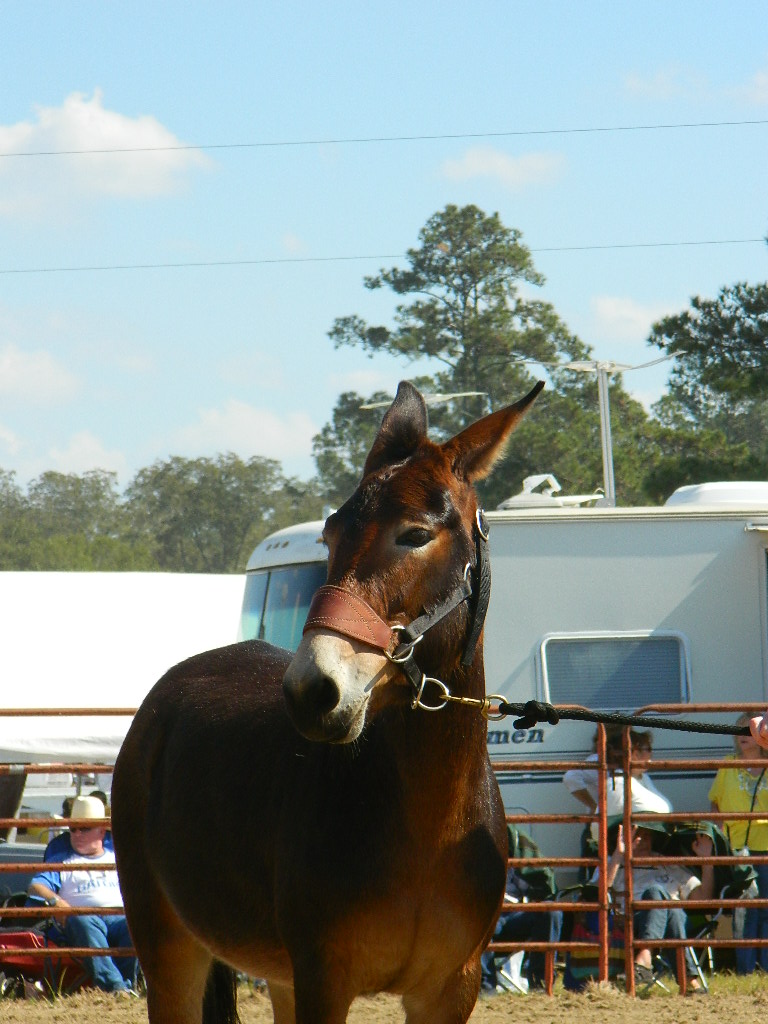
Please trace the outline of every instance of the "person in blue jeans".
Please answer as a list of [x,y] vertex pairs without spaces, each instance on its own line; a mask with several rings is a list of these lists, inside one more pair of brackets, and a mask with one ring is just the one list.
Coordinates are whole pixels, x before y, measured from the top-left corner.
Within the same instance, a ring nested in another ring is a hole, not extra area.
[[[712,865],[702,864],[697,875],[685,865],[660,863],[646,867],[633,867],[632,876],[635,899],[665,901],[665,907],[636,909],[633,919],[635,946],[635,983],[643,987],[652,984],[653,978],[651,950],[657,938],[687,938],[687,917],[683,902],[689,898],[706,900],[714,896],[714,869]],[[623,835],[623,826],[618,824],[615,849],[608,863],[607,884],[615,892],[617,910],[622,911],[626,882],[624,876],[625,841]],[[665,834],[664,825],[653,822],[644,822],[632,829],[632,857],[652,857],[654,852],[654,834]],[[691,851],[695,857],[712,857],[714,847],[711,836],[703,830],[697,831],[691,846]],[[700,983],[694,961],[686,947],[685,954],[689,993],[705,995],[707,990]],[[593,880],[597,881],[597,871]]]
[[[46,863],[73,864],[60,870],[45,870],[34,876],[29,887],[29,895],[57,907],[121,908],[123,904],[115,863],[114,850],[105,847],[106,827],[104,823],[105,805],[96,796],[74,798],[71,814],[72,819],[103,819],[98,825],[70,827],[68,835],[57,837],[49,843],[44,856]],[[66,916],[63,920],[63,932],[67,945],[97,949],[128,947],[132,945],[125,916],[119,913],[105,916],[94,914]],[[96,986],[105,991],[121,995],[132,993],[137,967],[136,957],[114,958],[101,955],[87,958],[86,965]]]
[[[514,867],[509,867],[507,878],[504,905],[492,938],[492,942],[557,942],[560,938],[562,927],[562,911],[525,911],[523,900],[527,898],[535,899],[525,880],[515,871]],[[530,990],[543,990],[545,985],[545,956],[543,952],[535,952],[529,955],[526,974]],[[497,976],[493,952],[486,950],[481,957],[481,993],[492,994],[496,992]]]

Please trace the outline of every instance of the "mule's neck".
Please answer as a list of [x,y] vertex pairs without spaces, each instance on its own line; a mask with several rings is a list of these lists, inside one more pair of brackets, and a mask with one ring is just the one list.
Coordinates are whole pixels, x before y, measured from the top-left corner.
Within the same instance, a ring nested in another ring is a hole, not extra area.
[[[487,722],[478,707],[449,702],[445,707],[432,711],[416,708],[403,709],[389,721],[387,741],[395,753],[399,772],[404,779],[419,777],[419,800],[436,812],[442,807],[451,813],[456,806],[471,803],[473,791],[484,786],[488,772],[487,735]],[[479,643],[473,664],[465,668],[455,663],[453,671],[440,673],[448,665],[430,664],[427,673],[441,679],[453,695],[482,699],[485,695],[482,647]],[[425,692],[426,699],[432,703],[440,695],[436,688],[428,688]]]

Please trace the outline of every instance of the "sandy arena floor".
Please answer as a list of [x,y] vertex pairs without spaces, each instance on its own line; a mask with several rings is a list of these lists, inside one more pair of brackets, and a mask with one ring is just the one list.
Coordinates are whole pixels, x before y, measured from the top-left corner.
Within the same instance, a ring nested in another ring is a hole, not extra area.
[[[768,1018],[768,979],[756,978],[752,991],[738,994],[714,992],[705,998],[681,998],[677,995],[656,995],[644,1000],[632,1000],[613,987],[593,987],[583,995],[560,994],[551,997],[506,995],[480,1001],[471,1018],[471,1024],[498,1024],[522,1020],[527,1024],[554,1024],[578,1017],[580,1024],[715,1024],[734,1021],[740,1024],[763,1024]],[[145,1024],[147,1020],[145,1000],[119,1000],[101,993],[93,992],[56,1000],[53,1004],[42,1001],[3,1001],[0,1005],[0,1019],[7,1024]],[[404,1019],[398,1000],[382,996],[355,1002],[349,1017],[350,1024],[401,1024]],[[241,993],[239,1009],[243,1024],[271,1024],[272,1016],[268,999],[262,994],[245,991]]]

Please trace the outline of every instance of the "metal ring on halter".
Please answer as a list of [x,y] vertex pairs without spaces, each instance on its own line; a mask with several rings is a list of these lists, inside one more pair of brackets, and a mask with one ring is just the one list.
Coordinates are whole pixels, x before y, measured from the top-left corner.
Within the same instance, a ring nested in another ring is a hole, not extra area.
[[[445,683],[436,678],[422,675],[420,686],[411,704],[412,709],[419,707],[424,710],[431,711],[435,711],[442,710],[447,704],[450,697],[450,692]],[[442,696],[442,703],[434,705],[423,704],[422,697],[426,683],[433,683],[440,689]]]
[[483,508],[476,508],[475,520],[478,532],[483,541],[488,541],[489,537],[489,529]]
[[[414,649],[423,638],[424,634],[422,633],[406,645],[404,645],[405,649],[399,655],[389,654],[385,652],[385,657],[391,662],[396,664],[403,663],[411,657]],[[407,627],[397,624],[391,627],[392,632],[403,632]]]
[[470,562],[466,563],[463,575],[463,578],[465,582],[469,580],[470,574],[472,568]]
[[494,712],[491,708],[491,701],[495,702],[499,704],[507,700],[505,696],[497,694],[491,694],[486,696],[481,713],[486,720],[493,721],[502,720],[506,714],[498,710]]

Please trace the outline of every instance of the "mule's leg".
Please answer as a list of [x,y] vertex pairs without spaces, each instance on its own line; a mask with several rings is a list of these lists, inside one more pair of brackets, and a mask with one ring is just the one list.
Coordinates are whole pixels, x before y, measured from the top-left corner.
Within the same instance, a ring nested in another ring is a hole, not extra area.
[[292,986],[281,986],[268,982],[268,989],[273,1009],[274,1024],[296,1024],[294,992]]
[[466,1024],[476,1003],[480,985],[480,965],[478,956],[477,964],[471,963],[455,973],[439,987],[425,986],[404,994],[402,1000],[406,1015],[406,1024]]
[[147,985],[147,1010],[150,1024],[203,1024],[203,1002],[208,976],[213,962],[211,955],[185,928],[162,893],[155,887],[147,875],[141,888],[134,886],[131,890],[132,898],[127,903],[128,922]]
[[[295,1024],[344,1024],[347,1020],[348,1012],[354,996],[339,988],[345,974],[342,969],[319,971],[315,961],[303,969],[301,965],[294,963]],[[335,979],[337,983],[335,987],[330,979]]]
[[203,1024],[203,1001],[211,958],[204,949],[195,943],[176,942],[165,946],[161,952],[153,957],[144,971],[147,985],[147,1009],[150,1024]]

